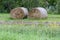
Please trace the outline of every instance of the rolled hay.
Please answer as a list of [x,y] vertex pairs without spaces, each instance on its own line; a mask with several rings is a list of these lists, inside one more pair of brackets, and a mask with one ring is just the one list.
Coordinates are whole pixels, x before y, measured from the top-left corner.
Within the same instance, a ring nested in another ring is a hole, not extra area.
[[32,8],[32,9],[29,13],[28,18],[39,18],[37,19],[43,18],[47,18],[48,15],[46,9],[45,9],[41,7],[36,7],[38,8]]
[[27,8],[21,7],[17,7],[19,8],[15,8],[11,10],[10,15],[11,13],[11,18],[18,19],[22,19],[28,15],[28,11]]

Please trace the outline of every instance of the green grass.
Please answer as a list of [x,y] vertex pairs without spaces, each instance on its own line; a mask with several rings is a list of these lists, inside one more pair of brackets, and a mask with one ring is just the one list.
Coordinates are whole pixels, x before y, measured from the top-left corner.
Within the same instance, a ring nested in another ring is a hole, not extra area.
[[38,25],[28,25],[24,24],[26,25],[21,24],[19,25],[0,25],[0,40],[60,40],[60,27],[52,28],[52,27],[40,24]]
[[0,40],[60,40],[60,26],[55,23],[54,22],[59,22],[60,18],[60,15],[55,15],[51,14],[53,15],[49,14],[47,19],[37,19],[39,20],[31,19],[18,19],[14,20],[10,19],[10,15],[8,14],[0,14],[0,21],[11,21],[9,20],[15,21],[19,21],[20,20],[21,21],[28,22],[32,21],[30,22],[47,22],[51,21],[54,23],[52,24],[46,24],[48,25],[42,24],[37,24],[39,25],[35,24],[0,24]]
[[[48,18],[43,20],[44,19],[27,19],[29,18],[22,20],[24,19],[15,19],[17,20],[28,21],[41,21],[39,22],[43,21],[41,22],[45,21],[60,21],[60,15],[56,15],[52,14],[53,15],[49,14],[48,13]],[[7,13],[3,14],[5,13],[0,13],[0,20],[8,21],[9,20],[15,20],[13,19],[10,18],[10,14]],[[54,20],[52,20],[52,19],[53,19]]]
[[20,24],[21,25],[16,24],[18,25],[0,25],[0,40],[60,40],[59,36],[60,38],[60,28],[59,30],[60,27],[52,28],[50,26],[46,26],[41,24],[42,25],[38,24],[40,25],[28,25],[24,24],[26,25]]

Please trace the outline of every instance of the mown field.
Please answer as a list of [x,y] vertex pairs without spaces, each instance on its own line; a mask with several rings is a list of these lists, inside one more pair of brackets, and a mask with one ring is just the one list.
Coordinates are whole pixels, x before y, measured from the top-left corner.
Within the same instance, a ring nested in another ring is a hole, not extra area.
[[[30,20],[32,19],[27,19],[29,18],[22,20],[24,19],[14,19],[17,20],[28,21],[60,21],[60,15],[52,14],[48,14],[48,18],[46,19],[38,19],[40,20],[37,19],[33,20],[35,19]],[[7,13],[3,14],[5,13],[0,13],[0,20],[9,21],[10,20],[14,20],[10,18],[10,14]]]
[[[48,18],[47,19],[11,19],[9,14],[4,14],[4,13],[0,14],[0,40],[60,40],[60,23],[57,23],[57,22],[60,22],[60,15],[53,15],[53,14],[48,14]],[[12,23],[10,21],[15,21]],[[9,22],[7,23],[7,21]],[[20,22],[19,24],[18,22]],[[17,22],[17,25],[16,22]],[[19,21],[17,22],[17,21]],[[22,22],[23,22],[23,23]],[[10,23],[11,23],[11,24]],[[21,23],[22,23],[22,24]]]

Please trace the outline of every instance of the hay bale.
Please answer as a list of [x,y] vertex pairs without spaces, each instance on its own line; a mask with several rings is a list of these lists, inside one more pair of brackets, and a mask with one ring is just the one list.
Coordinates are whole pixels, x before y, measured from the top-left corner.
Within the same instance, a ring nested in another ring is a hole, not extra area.
[[39,18],[37,19],[42,18],[47,18],[48,15],[46,9],[45,9],[41,7],[36,7],[38,8],[33,8],[29,13],[28,19],[29,18]]
[[26,16],[28,15],[28,11],[27,8],[21,7],[17,7],[19,8],[15,8],[11,10],[10,15],[11,13],[11,18],[18,19],[22,19]]

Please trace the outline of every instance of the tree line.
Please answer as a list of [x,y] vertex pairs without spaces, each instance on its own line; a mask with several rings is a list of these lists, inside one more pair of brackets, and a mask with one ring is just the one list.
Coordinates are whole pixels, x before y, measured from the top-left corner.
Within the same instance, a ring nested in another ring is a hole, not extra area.
[[29,9],[29,10],[34,7],[43,7],[47,9],[49,11],[53,12],[54,11],[56,13],[60,13],[59,9],[60,10],[59,6],[60,8],[60,0],[0,0],[0,12],[10,12],[11,9],[18,7],[25,7]]

